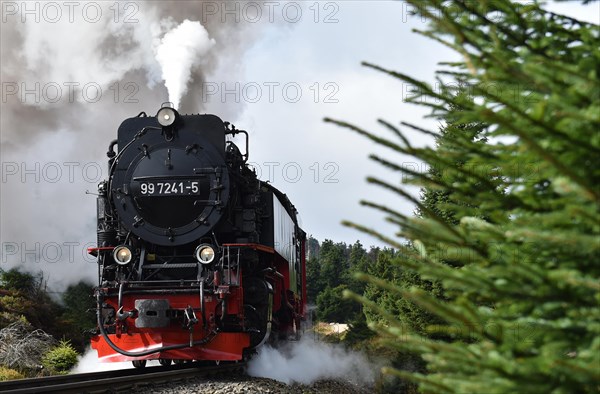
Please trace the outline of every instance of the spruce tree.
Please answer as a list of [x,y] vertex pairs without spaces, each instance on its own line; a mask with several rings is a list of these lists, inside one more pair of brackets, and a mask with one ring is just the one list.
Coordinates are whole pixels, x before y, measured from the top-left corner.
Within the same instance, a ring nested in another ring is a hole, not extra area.
[[320,266],[318,258],[315,256],[311,256],[306,263],[306,283],[308,303],[315,305],[317,297],[320,291],[322,291],[324,287],[322,278],[320,275]]
[[354,276],[355,273],[360,272],[365,272],[371,266],[372,262],[360,241],[357,241],[349,247],[350,251],[349,262],[349,269],[344,274],[343,283],[347,284],[349,290],[360,295],[364,292],[366,285],[364,281],[357,280]]
[[[445,300],[417,286],[409,289],[397,280],[362,274],[361,278],[382,289],[393,292],[438,316],[446,323],[429,327],[427,331],[447,335],[444,341],[416,331],[407,335],[402,324],[403,311],[386,310],[367,298],[353,295],[386,319],[376,328],[389,337],[389,345],[420,353],[427,362],[427,372],[414,373],[387,368],[387,372],[418,383],[422,392],[493,393],[546,393],[597,392],[600,381],[600,295],[598,255],[599,250],[600,144],[599,27],[543,10],[537,3],[514,3],[507,0],[475,1],[408,0],[430,23],[428,30],[419,32],[461,53],[463,61],[443,64],[437,75],[439,91],[402,73],[371,64],[364,65],[416,86],[419,91],[408,101],[431,107],[431,116],[449,125],[477,125],[478,138],[469,138],[465,128],[451,136],[456,157],[463,161],[460,165],[432,148],[414,148],[401,129],[384,120],[379,122],[395,136],[393,140],[342,121],[326,120],[347,127],[396,152],[411,155],[447,176],[415,172],[391,160],[372,155],[373,159],[406,175],[409,183],[436,190],[453,215],[447,216],[407,192],[402,186],[373,177],[368,180],[396,193],[415,204],[420,214],[414,218],[373,202],[364,203],[383,211],[389,220],[399,225],[399,236],[410,240],[408,247],[399,237],[381,234],[374,229],[348,223],[383,240],[399,250],[392,262],[417,273],[421,278],[444,285]],[[438,133],[404,123],[404,126],[439,138]],[[467,87],[469,94],[462,94],[455,86]]]

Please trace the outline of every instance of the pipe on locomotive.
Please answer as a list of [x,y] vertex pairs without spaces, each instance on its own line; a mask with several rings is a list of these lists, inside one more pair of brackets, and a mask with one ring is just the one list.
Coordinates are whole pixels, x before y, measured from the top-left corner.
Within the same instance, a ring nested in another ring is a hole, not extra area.
[[[246,138],[246,153],[242,155],[244,162],[247,162],[249,158],[249,134],[244,130],[240,130],[236,129],[234,125],[228,122],[224,122],[226,131],[225,132],[226,136],[228,134],[233,136],[234,137],[239,133],[244,134]],[[231,126],[231,128],[228,127]]]
[[107,153],[107,157],[110,159],[114,158],[116,155],[114,148],[117,144],[118,146],[118,141],[119,140],[115,139],[110,142]]
[[107,343],[113,350],[123,355],[130,357],[140,357],[164,351],[180,349],[203,345],[209,342],[216,336],[217,332],[213,330],[207,337],[201,340],[183,344],[165,346],[140,352],[130,352],[122,349],[115,345],[109,337],[104,328],[104,323],[101,316],[102,306],[102,295],[99,289],[96,296],[97,302],[97,322],[100,332]]

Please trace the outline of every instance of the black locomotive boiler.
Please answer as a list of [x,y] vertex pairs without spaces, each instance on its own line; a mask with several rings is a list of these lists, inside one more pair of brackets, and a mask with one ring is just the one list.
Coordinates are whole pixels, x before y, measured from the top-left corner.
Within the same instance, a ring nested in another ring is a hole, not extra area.
[[[118,138],[110,143],[108,151],[109,178],[99,184],[97,203],[97,247],[88,250],[98,258],[99,283],[96,291],[98,327],[91,343],[102,362],[131,361],[138,367],[145,365],[146,359],[157,359],[164,365],[185,360],[240,360],[271,337],[285,337],[297,332],[306,309],[305,234],[298,224],[296,209],[284,194],[269,184],[260,180],[248,165],[248,134],[213,115],[181,115],[171,106],[163,106],[155,116],[140,115],[125,120],[118,129]],[[243,153],[232,140],[244,137]]]

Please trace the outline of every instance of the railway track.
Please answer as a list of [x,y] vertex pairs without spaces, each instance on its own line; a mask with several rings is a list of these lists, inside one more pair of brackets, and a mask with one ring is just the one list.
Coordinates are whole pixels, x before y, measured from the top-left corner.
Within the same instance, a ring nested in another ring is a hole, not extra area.
[[193,377],[210,376],[242,371],[245,365],[244,361],[237,363],[224,363],[208,366],[194,363],[164,367],[165,366],[148,367],[141,369],[131,369],[46,377],[14,380],[0,383],[0,393],[6,394],[53,393],[91,393],[118,392],[127,391],[133,388],[139,388],[151,383],[171,382]]

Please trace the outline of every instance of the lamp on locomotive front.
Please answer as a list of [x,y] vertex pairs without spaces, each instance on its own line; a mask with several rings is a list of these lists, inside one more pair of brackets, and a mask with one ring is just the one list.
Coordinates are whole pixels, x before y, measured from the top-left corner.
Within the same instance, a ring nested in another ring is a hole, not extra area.
[[172,107],[172,103],[163,103],[163,106],[159,110],[156,115],[157,120],[161,126],[165,135],[169,141],[173,136],[173,128],[178,118],[178,112]]
[[195,251],[195,256],[198,261],[202,264],[209,264],[214,260],[215,256],[215,252],[212,246],[206,244],[202,244],[197,247]]
[[125,265],[129,263],[132,259],[132,253],[130,249],[126,246],[124,245],[120,245],[115,248],[113,252],[113,257],[116,263],[120,265]]

